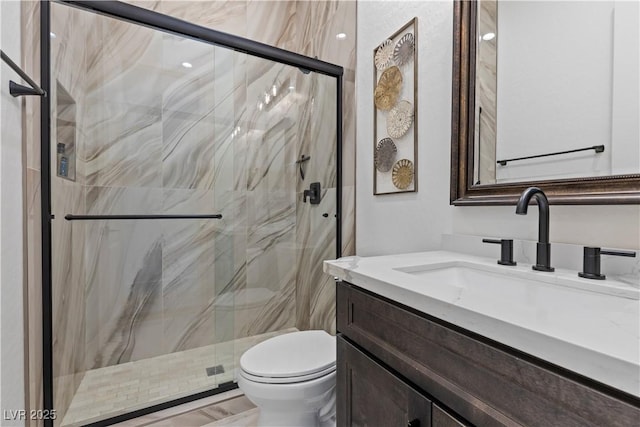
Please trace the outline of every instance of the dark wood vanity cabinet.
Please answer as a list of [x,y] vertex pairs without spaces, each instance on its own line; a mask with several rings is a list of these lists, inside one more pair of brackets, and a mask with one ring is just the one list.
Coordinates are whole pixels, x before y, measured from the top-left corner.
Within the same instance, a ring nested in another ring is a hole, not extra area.
[[337,299],[338,360],[337,365],[337,412],[338,426],[394,427],[399,426],[424,427],[498,426],[627,427],[640,426],[640,399],[599,384],[497,343],[344,282],[337,282]]
[[337,398],[339,402],[349,401],[349,405],[344,408],[339,425],[364,426],[397,426],[426,427],[431,425],[431,401],[410,386],[388,371],[378,363],[341,337],[338,337],[338,356],[341,384]]

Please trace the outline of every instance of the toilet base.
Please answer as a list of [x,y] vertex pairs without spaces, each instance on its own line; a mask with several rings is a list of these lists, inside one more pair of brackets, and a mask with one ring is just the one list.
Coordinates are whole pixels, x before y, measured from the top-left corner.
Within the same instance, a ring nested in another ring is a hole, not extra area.
[[260,409],[257,427],[335,427],[335,392],[335,381],[336,371],[327,376],[303,383],[281,384],[270,384],[258,383],[247,380],[241,373],[238,377],[238,387],[244,392],[246,397]]

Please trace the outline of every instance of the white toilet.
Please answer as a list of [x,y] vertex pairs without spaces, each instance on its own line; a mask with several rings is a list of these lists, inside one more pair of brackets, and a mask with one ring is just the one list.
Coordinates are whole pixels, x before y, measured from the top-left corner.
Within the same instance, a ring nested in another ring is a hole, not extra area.
[[335,415],[336,355],[336,338],[321,330],[294,332],[274,337],[260,343],[246,351],[241,357],[238,379],[238,386],[244,393],[260,410],[258,426],[332,427],[336,425]]

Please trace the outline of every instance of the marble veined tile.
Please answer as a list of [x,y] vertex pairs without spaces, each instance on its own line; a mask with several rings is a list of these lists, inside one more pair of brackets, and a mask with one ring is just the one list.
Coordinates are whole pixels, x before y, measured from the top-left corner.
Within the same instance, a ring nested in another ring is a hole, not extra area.
[[[162,229],[159,221],[143,220],[114,220],[110,221],[93,221],[87,224],[87,340],[88,344],[97,338],[95,356],[87,363],[92,367],[100,367],[161,354],[163,330],[162,319]],[[87,214],[129,214],[160,213],[162,208],[162,189],[131,188],[87,187],[86,194]]]
[[[265,300],[257,299],[260,303],[259,307],[253,306],[244,306],[237,304],[235,310],[235,320],[234,327],[239,338],[251,337],[255,335],[279,330],[285,328],[290,328],[294,327],[296,306],[295,297],[295,284],[292,279],[290,282],[283,285],[281,290]],[[262,295],[262,289],[258,291]]]
[[[308,44],[302,46],[301,53],[313,57],[317,57],[324,61],[340,65],[345,68],[345,79],[349,78],[348,70],[355,71],[356,24],[356,1],[334,1],[332,2],[308,2],[314,5],[302,6],[303,10],[308,10],[311,16],[307,17],[307,26],[321,17],[312,15],[319,13],[323,20],[316,22],[317,27],[307,27],[305,35],[300,41]],[[344,33],[346,37],[340,40],[335,36],[340,33]]]
[[215,170],[214,166],[215,146],[214,141],[216,136],[214,108],[212,105],[209,111],[199,114],[193,114],[167,109],[163,110],[162,129],[162,169],[163,187],[168,188],[201,189],[214,189]]
[[298,180],[297,191],[303,191],[312,182],[320,182],[323,188],[335,187],[336,183],[337,170],[335,161],[337,144],[337,125],[335,109],[336,105],[336,82],[333,78],[315,73],[311,73],[302,78],[301,90],[307,98],[299,104],[300,118],[297,123],[299,139],[297,158],[303,155],[312,157],[309,161],[305,163],[305,181]]
[[341,256],[348,256],[355,255],[355,194],[356,190],[354,185],[343,185],[342,191],[343,195],[342,200],[343,200],[341,208],[342,208],[342,252]]
[[[109,186],[162,186],[162,95],[165,87],[174,77],[162,68],[163,47],[161,34],[147,28],[116,21],[110,18],[102,17],[96,24],[96,32],[102,35],[95,40],[100,47],[87,58],[87,73],[89,77],[85,106],[86,126],[83,127],[87,136],[85,148],[86,183],[90,185]],[[137,43],[130,43],[133,38]]]
[[296,9],[299,2],[287,1],[279,1],[247,0],[247,17],[250,18],[247,27],[247,38],[261,42],[270,45],[293,51],[295,51],[296,43]]
[[85,43],[86,40],[84,36],[87,32],[89,14],[78,9],[59,4],[52,4],[51,11],[51,32],[57,36],[51,38],[51,55],[52,83],[59,82],[74,99],[79,99],[85,95],[85,82],[87,75],[85,67],[85,63],[88,47]]
[[296,32],[297,44],[295,51],[305,54],[304,49],[317,35],[320,29],[325,26],[326,22],[331,19],[336,12],[341,2],[342,1],[302,1],[296,3]]
[[[89,40],[86,64],[88,92],[92,93],[108,87],[112,89],[108,95],[134,102],[144,98],[162,63],[162,33],[147,27],[112,18],[102,15],[98,15],[88,35]],[[140,69],[142,78],[135,81],[126,81],[126,74]],[[129,85],[128,92],[114,91],[116,87],[125,88]],[[159,86],[153,93],[157,93],[158,89],[165,86]],[[130,42],[135,39],[135,43]]]
[[214,175],[216,194],[225,194],[229,192],[246,190],[246,163],[247,143],[246,102],[247,97],[246,80],[246,55],[237,53],[231,54],[220,48],[216,50],[215,85],[215,138],[213,142],[215,146]]
[[84,207],[82,186],[55,176],[52,179],[52,191],[55,196],[51,207],[56,219],[52,223],[52,239],[51,258],[53,313],[53,367],[55,404],[62,414],[67,409],[84,373],[84,345],[85,323],[84,299],[85,295],[84,282],[84,254],[85,228],[83,224],[64,220],[65,213],[83,213]]
[[[25,369],[28,369],[28,388],[29,392],[27,403],[29,408],[42,408],[42,402],[42,347],[42,288],[41,211],[40,207],[41,187],[41,178],[40,171],[27,168],[26,173],[25,204],[26,240],[26,268],[27,290],[25,297],[29,302],[25,307],[27,311],[28,321],[28,339],[29,351],[27,357]],[[44,425],[41,420],[32,424],[37,427]]]
[[93,109],[88,113],[87,136],[85,147],[85,157],[86,183],[95,186],[140,186],[160,187],[162,182],[162,126],[160,109],[106,102],[100,103],[96,102]]
[[162,344],[163,336],[161,287],[162,283],[162,243],[158,240],[145,252],[139,269],[132,282],[128,284],[128,291],[119,305],[111,306],[101,305],[100,312],[104,320],[104,331],[101,331],[102,345],[96,359],[94,367],[107,366],[135,360],[143,359],[163,354]]
[[[215,250],[217,230],[219,226],[216,219],[197,220],[186,219],[162,221],[164,247],[162,261],[164,341],[166,353],[213,344],[215,339],[215,314],[212,306],[215,293]],[[206,214],[215,213],[214,196],[213,191],[195,190],[170,190],[164,189],[164,213],[195,214]]]
[[[298,270],[296,280],[298,306],[303,307],[309,317],[299,316],[296,328],[309,327],[313,329],[324,329],[331,333],[335,333],[335,324],[333,320],[335,316],[335,306],[334,283],[330,276],[325,275],[322,270],[322,261],[326,259],[336,259],[336,220],[334,216],[336,211],[336,188],[323,189],[320,205],[312,205],[298,201],[297,210],[296,244],[299,248],[299,254],[297,260]],[[325,219],[324,212],[329,214]]]
[[198,0],[194,1],[172,0],[154,1],[131,1],[138,6],[155,10],[161,13],[170,15],[195,24],[220,31],[237,35],[246,38],[247,6],[246,1],[228,0]]
[[[21,4],[21,52],[22,56],[21,61],[21,66],[26,73],[31,76],[40,76],[40,1],[23,1]],[[26,150],[25,167],[35,170],[40,170],[41,166],[40,161],[40,122],[39,117],[40,105],[40,101],[39,97],[32,97],[28,96],[23,98],[24,106],[24,117],[25,123],[30,123],[23,131]]]

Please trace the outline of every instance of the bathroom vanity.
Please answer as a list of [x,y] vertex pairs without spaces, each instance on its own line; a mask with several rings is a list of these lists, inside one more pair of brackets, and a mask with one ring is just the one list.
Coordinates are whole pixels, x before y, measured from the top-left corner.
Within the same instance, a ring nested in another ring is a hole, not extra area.
[[337,277],[338,381],[338,426],[633,426],[640,425],[640,303],[637,290],[611,280],[606,288],[598,288],[562,269],[552,273],[533,272],[530,265],[507,267],[495,265],[495,260],[457,253],[440,251],[366,258],[351,257],[325,262],[325,272]]

